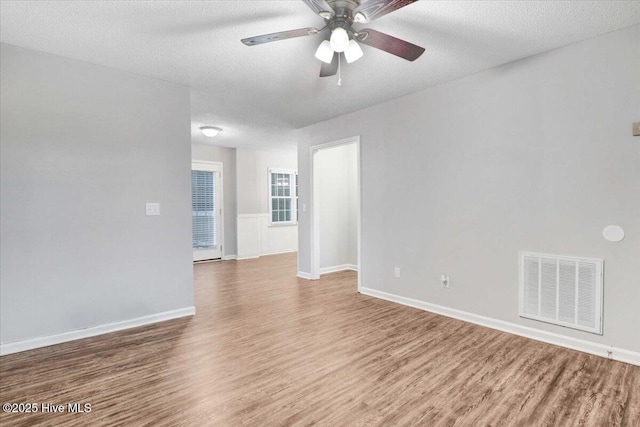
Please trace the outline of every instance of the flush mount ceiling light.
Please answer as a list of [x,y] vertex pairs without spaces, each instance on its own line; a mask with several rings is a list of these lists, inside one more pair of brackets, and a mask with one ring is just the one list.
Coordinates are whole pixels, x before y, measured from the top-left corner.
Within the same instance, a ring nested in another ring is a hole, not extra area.
[[200,127],[201,132],[207,137],[213,138],[214,137],[219,134],[222,130],[221,128],[210,126],[204,126]]

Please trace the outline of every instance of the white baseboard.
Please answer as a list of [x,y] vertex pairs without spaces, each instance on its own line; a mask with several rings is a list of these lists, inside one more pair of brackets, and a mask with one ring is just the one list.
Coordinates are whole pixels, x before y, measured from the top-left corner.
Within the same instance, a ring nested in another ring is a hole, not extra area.
[[257,255],[253,254],[251,255],[233,256],[236,257],[232,259],[235,259],[239,260],[254,259],[259,258],[263,256],[278,255],[280,254],[293,253],[297,252],[297,250],[285,250],[287,251],[268,253],[262,253]]
[[335,266],[320,268],[320,275],[336,272],[341,271],[349,270],[354,271],[358,271],[358,267],[356,265],[352,264],[342,264],[344,265],[339,265]]
[[237,260],[238,258],[238,256],[236,255],[226,255],[222,257],[223,262],[224,261],[233,260]]
[[297,249],[293,249],[295,250],[288,250],[276,252],[266,253],[262,253],[258,256],[266,256],[283,254],[290,253],[296,253],[297,251]]
[[297,277],[308,280],[312,280],[311,274],[306,272],[298,271],[297,273]]
[[66,332],[58,334],[42,337],[21,341],[8,343],[0,345],[0,356],[34,349],[95,336],[132,328],[173,319],[195,315],[195,306],[184,308],[136,318],[134,319]]
[[465,321],[509,333],[579,351],[631,364],[640,366],[640,352],[633,351],[592,342],[532,328],[446,307],[381,291],[363,287],[360,291],[362,294],[386,300],[400,304]]

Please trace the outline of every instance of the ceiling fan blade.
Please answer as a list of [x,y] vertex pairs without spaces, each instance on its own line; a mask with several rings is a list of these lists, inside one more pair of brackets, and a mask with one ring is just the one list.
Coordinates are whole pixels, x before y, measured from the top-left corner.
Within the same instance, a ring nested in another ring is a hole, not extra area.
[[337,56],[335,53],[334,55],[331,63],[329,64],[322,62],[320,73],[320,77],[327,77],[336,75],[338,70],[338,55],[341,55],[339,52]]
[[317,14],[326,19],[328,19],[335,14],[335,13],[329,4],[324,0],[301,0]]
[[312,35],[317,34],[320,30],[313,28],[304,28],[300,29],[291,30],[280,32],[261,35],[243,39],[241,40],[245,45],[250,46],[271,42],[293,38]]
[[381,32],[370,29],[364,29],[358,32],[357,38],[359,42],[395,55],[409,61],[413,61],[420,57],[425,50],[424,48]]
[[[356,19],[356,22],[370,22],[382,16],[406,6],[413,3],[418,0],[362,0],[360,5],[354,10],[353,15]],[[361,17],[356,16],[361,13]]]

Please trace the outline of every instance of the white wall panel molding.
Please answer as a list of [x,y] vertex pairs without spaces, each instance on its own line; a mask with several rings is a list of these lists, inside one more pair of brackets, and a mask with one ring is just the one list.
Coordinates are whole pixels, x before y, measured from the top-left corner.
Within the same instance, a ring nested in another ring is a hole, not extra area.
[[297,252],[298,240],[298,225],[269,225],[269,214],[265,213],[258,214],[239,214],[237,222],[238,234],[238,259],[244,259],[255,258],[261,256],[293,252]]
[[260,255],[260,249],[262,245],[261,238],[262,238],[261,223],[262,221],[260,215],[238,215],[237,225],[238,233],[237,243],[238,245],[238,259],[243,259],[257,257]]

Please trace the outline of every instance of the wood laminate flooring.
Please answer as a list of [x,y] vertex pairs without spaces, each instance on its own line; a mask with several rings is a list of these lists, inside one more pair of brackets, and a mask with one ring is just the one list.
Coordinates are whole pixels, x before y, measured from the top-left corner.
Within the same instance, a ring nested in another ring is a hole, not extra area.
[[296,254],[287,254],[250,260],[205,263],[194,265],[197,315],[0,358],[0,399],[4,402],[91,403],[91,413],[0,414],[1,426],[69,425],[180,426],[345,425],[512,426],[640,426],[640,367],[565,349],[358,294],[355,272],[332,273],[312,282],[296,278]]

